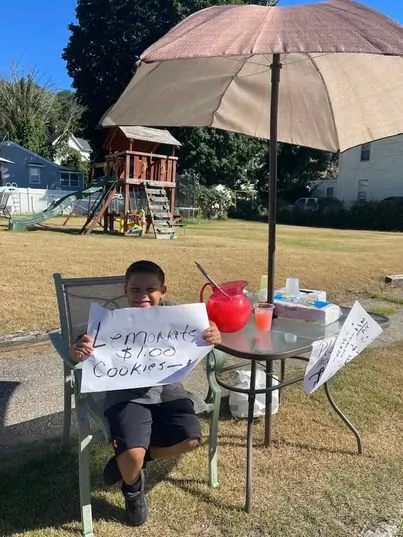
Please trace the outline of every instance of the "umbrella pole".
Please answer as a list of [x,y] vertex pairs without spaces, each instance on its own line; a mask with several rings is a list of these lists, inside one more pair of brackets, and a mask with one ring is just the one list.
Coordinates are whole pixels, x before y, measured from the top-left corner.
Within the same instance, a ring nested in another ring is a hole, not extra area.
[[[271,66],[271,93],[270,116],[269,168],[268,209],[268,278],[267,301],[273,303],[275,275],[276,224],[277,171],[277,136],[278,114],[279,89],[281,64],[280,61],[280,54],[273,54],[273,58]],[[272,398],[272,390],[266,392],[265,401],[265,425],[264,446],[268,447],[271,443]],[[266,362],[266,388],[272,388],[273,363],[272,359]]]
[[268,279],[267,302],[273,303],[275,272],[276,227],[276,207],[277,185],[277,136],[278,114],[279,89],[281,64],[280,61],[280,54],[273,54],[273,61],[271,65],[271,93],[270,116],[269,165],[268,213],[268,222],[269,226],[268,237]]

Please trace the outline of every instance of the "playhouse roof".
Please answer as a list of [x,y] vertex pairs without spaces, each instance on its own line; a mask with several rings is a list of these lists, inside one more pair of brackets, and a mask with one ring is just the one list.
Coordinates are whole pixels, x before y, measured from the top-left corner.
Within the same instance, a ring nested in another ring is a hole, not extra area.
[[158,129],[140,126],[119,126],[120,129],[127,138],[135,140],[139,140],[153,142],[157,143],[177,146],[181,146],[181,143],[171,135],[169,131],[165,129]]

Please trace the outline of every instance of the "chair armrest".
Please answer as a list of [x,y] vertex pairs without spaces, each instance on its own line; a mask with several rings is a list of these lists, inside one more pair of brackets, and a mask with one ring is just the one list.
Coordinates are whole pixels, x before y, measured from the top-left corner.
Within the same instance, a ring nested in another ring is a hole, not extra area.
[[77,369],[78,364],[71,359],[69,353],[69,345],[62,336],[60,332],[53,332],[49,334],[49,338],[51,342],[55,349],[61,357],[66,365],[71,369]]

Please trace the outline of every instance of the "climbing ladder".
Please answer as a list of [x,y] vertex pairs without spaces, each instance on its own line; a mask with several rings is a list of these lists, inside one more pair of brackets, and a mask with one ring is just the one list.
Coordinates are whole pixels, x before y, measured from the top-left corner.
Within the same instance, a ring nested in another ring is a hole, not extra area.
[[146,197],[149,214],[153,228],[154,234],[156,239],[176,239],[177,237],[174,227],[173,216],[170,210],[169,201],[167,194],[166,189],[153,185],[153,181],[146,181],[144,185],[144,189]]
[[21,201],[17,183],[13,182],[12,183],[8,182],[5,185],[10,194],[12,205],[12,210],[13,214],[21,214]]

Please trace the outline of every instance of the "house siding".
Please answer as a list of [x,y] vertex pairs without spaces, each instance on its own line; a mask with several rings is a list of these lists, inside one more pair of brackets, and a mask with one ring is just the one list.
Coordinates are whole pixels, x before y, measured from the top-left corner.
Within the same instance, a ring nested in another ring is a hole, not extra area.
[[[83,160],[89,161],[91,156],[91,150],[82,149],[79,144],[77,140],[74,136],[70,135],[67,141],[67,146],[79,152]],[[61,157],[56,157],[54,160],[55,163],[60,165],[61,163]],[[55,145],[59,139],[60,137],[60,136],[53,141],[53,145]]]
[[339,167],[338,184],[337,190],[339,199],[349,203],[355,203],[358,198],[359,185],[365,190],[367,200],[377,201],[390,196],[403,196],[403,135],[383,139],[370,144],[371,149],[369,161],[361,161],[361,146],[343,152],[340,157]]
[[[0,154],[7,159],[13,161],[13,164],[2,164],[1,183],[4,185],[8,183],[16,183],[17,187],[28,188],[55,189],[60,188],[60,172],[67,171],[54,163],[12,142],[7,141],[0,143]],[[40,183],[30,183],[30,167],[35,166],[36,163],[40,169]],[[83,188],[84,181],[82,173],[71,171],[79,174],[79,181],[78,186],[63,186],[63,190],[71,191],[75,191]]]

